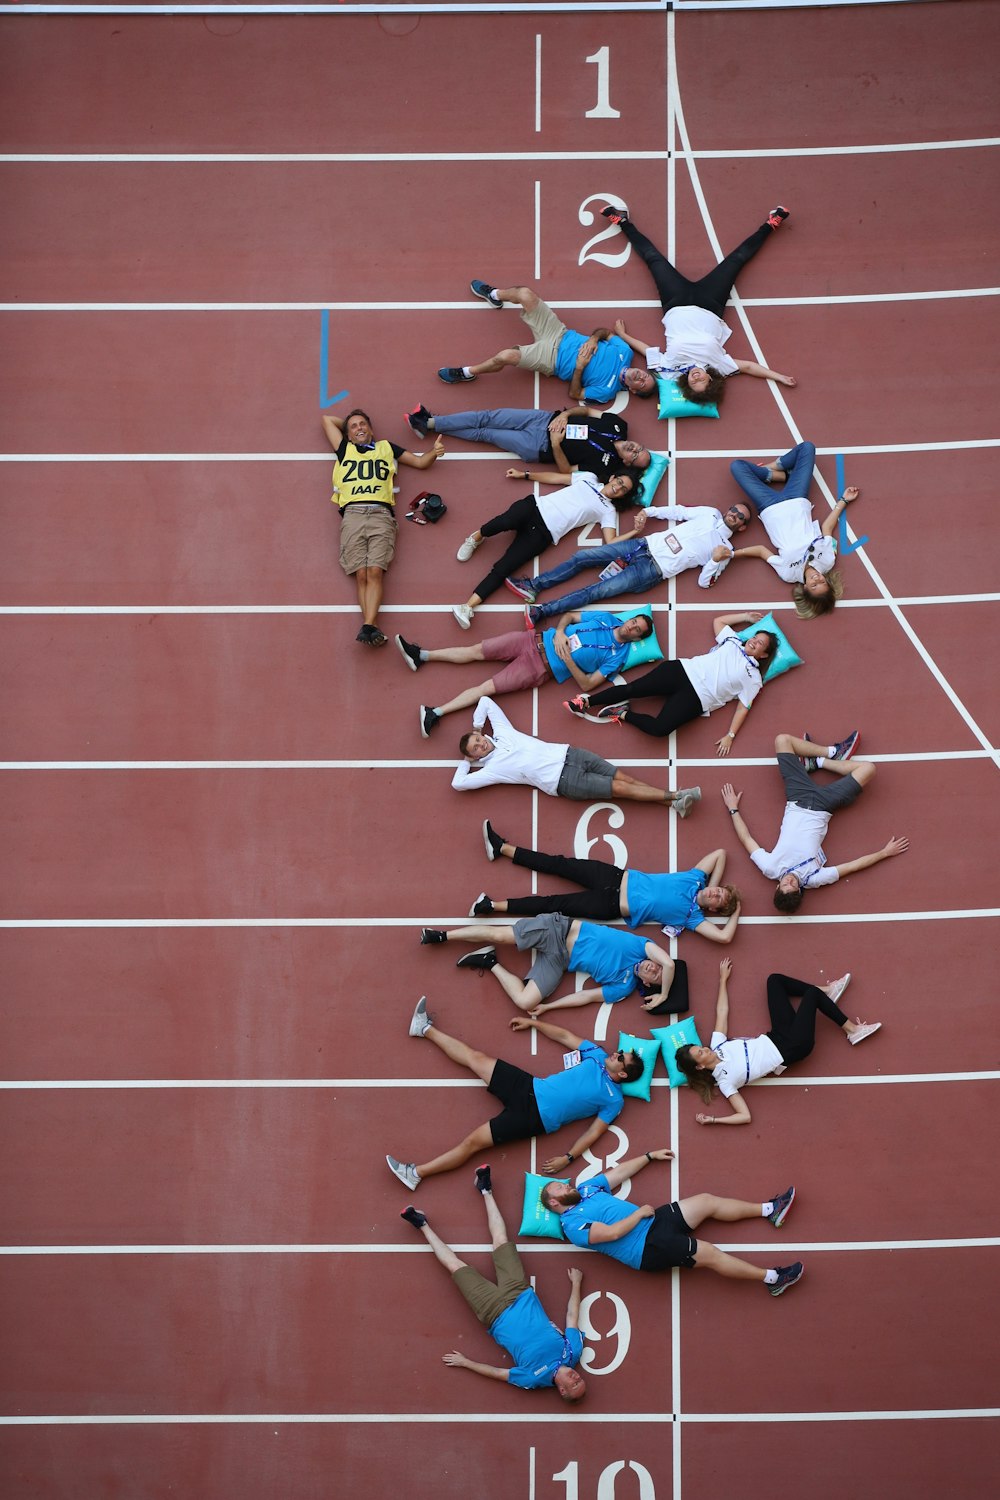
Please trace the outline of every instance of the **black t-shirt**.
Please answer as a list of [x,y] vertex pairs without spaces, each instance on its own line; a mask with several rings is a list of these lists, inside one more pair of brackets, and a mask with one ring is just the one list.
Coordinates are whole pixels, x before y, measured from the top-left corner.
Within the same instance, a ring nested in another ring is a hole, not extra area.
[[[562,449],[569,463],[582,471],[591,473],[605,481],[622,463],[614,447],[615,442],[628,436],[627,422],[615,413],[605,412],[595,420],[586,419],[569,425],[581,425],[587,428],[587,438],[563,438]],[[553,456],[550,441],[545,451],[540,454],[540,461],[551,461]]]
[[[338,462],[344,458],[347,445],[350,440],[344,432],[340,445],[336,451]],[[397,461],[403,452],[407,450],[389,441],[394,456]],[[364,445],[354,444],[356,450],[362,454],[371,450],[374,445]]]

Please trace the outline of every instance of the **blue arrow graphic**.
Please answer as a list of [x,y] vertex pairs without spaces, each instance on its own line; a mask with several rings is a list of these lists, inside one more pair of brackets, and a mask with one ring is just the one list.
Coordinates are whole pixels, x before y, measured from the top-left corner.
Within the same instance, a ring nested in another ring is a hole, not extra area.
[[[845,556],[862,547],[870,540],[866,534],[853,543],[848,542],[847,531],[846,512],[841,512],[838,536],[839,550],[840,556]],[[837,492],[839,497],[843,495],[845,486],[845,470],[843,456],[837,453],[836,458]]]
[[320,386],[320,408],[324,409],[334,405],[349,396],[349,390],[344,390],[332,396],[328,394],[329,311],[324,309],[321,313]]

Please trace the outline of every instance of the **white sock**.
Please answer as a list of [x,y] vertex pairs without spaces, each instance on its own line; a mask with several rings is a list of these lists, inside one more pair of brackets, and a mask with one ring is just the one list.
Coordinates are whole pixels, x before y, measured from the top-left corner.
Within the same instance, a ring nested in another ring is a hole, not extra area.
[[773,1201],[762,1204],[762,1217],[767,1218],[771,1216],[774,1210],[774,1206]]
[[824,764],[827,757],[825,755],[821,755],[816,757],[816,762],[817,768],[822,768]]
[[423,663],[429,661],[429,653],[427,649],[418,648],[419,660]]
[[472,372],[470,367],[464,366],[462,368],[463,374],[467,376],[471,376]]
[[764,1280],[766,1285],[775,1285],[778,1279],[778,1272],[774,1269],[770,1269],[766,1271]]

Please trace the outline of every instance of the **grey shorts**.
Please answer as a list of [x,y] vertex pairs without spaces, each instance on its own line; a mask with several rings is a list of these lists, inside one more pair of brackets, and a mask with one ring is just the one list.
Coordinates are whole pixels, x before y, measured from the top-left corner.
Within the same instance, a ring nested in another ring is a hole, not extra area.
[[522,312],[521,317],[534,335],[534,342],[529,345],[519,346],[520,368],[551,376],[554,372],[559,344],[568,328],[540,298],[535,308],[530,312]]
[[828,784],[817,784],[796,755],[784,752],[777,755],[777,763],[783,779],[787,800],[807,810],[831,813],[852,803],[861,794],[862,788],[850,773]]
[[537,955],[526,978],[535,983],[543,999],[547,998],[557,986],[569,966],[568,935],[572,919],[559,914],[544,914],[520,919],[512,927],[518,951],[534,949]]
[[492,1252],[492,1260],[498,1282],[494,1283],[470,1266],[464,1266],[453,1273],[453,1281],[480,1322],[488,1329],[514,1301],[530,1288],[530,1284],[515,1246],[509,1242],[505,1242]]
[[564,766],[557,787],[557,795],[570,799],[587,801],[610,797],[612,785],[617,768],[601,757],[590,751],[571,746],[568,750]]

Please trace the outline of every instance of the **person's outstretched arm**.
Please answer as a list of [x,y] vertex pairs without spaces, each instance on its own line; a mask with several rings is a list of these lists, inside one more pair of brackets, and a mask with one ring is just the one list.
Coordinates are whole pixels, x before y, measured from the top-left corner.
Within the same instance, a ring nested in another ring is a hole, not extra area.
[[821,524],[821,533],[827,537],[832,537],[836,531],[840,518],[847,506],[859,497],[861,491],[855,486],[848,486]]
[[585,1040],[565,1029],[550,1023],[524,1016],[520,1016],[510,1019],[509,1028],[514,1031],[533,1029],[562,1046],[572,1050],[581,1048],[584,1044]]
[[542,1164],[541,1171],[547,1175],[553,1175],[566,1169],[595,1143],[607,1129],[607,1122],[596,1116],[586,1131],[574,1141],[569,1151],[559,1156],[548,1159]]
[[762,378],[772,379],[782,385],[789,387],[795,387],[797,383],[794,377],[774,371],[754,361],[744,361],[736,360],[736,364],[740,373]]
[[739,921],[741,908],[738,902],[736,908],[721,928],[707,919],[698,924],[694,930],[700,935],[712,942],[723,944],[731,943],[735,935]]
[[881,850],[837,866],[838,874],[841,879],[877,864],[888,858],[898,855],[906,851],[909,846],[908,838],[898,838],[893,836]]
[[420,470],[430,468],[444,452],[443,438],[438,434],[431,449],[422,454],[416,454],[409,450],[405,450],[399,455],[398,462],[403,465]]
[[739,810],[739,806],[742,796],[742,792],[736,792],[732,784],[726,783],[721,790],[723,802],[730,814],[734,829],[741,843],[750,856],[762,846],[753,838]]
[[614,325],[614,332],[620,338],[636,353],[645,356],[651,345],[628,333],[623,320],[617,319]]
[[574,1267],[568,1269],[567,1273],[571,1283],[571,1290],[566,1313],[566,1329],[579,1329],[579,1323],[582,1299],[583,1272]]
[[607,1169],[605,1173],[611,1191],[615,1191],[624,1182],[630,1179],[653,1161],[666,1161],[672,1159],[674,1154],[670,1148],[656,1148],[630,1159],[612,1168]]
[[721,960],[719,972],[719,984],[715,1020],[714,1031],[728,1037],[729,1011],[728,981],[732,971],[732,961],[727,957]]
[[444,1363],[450,1366],[469,1370],[476,1374],[506,1383],[509,1382],[509,1369],[491,1366],[471,1360],[456,1350],[442,1357]]
[[731,1111],[730,1115],[714,1115],[700,1112],[696,1114],[696,1122],[704,1126],[724,1125],[731,1126],[739,1126],[749,1124],[751,1120],[751,1113],[739,1092],[735,1092],[724,1101],[730,1106]]

